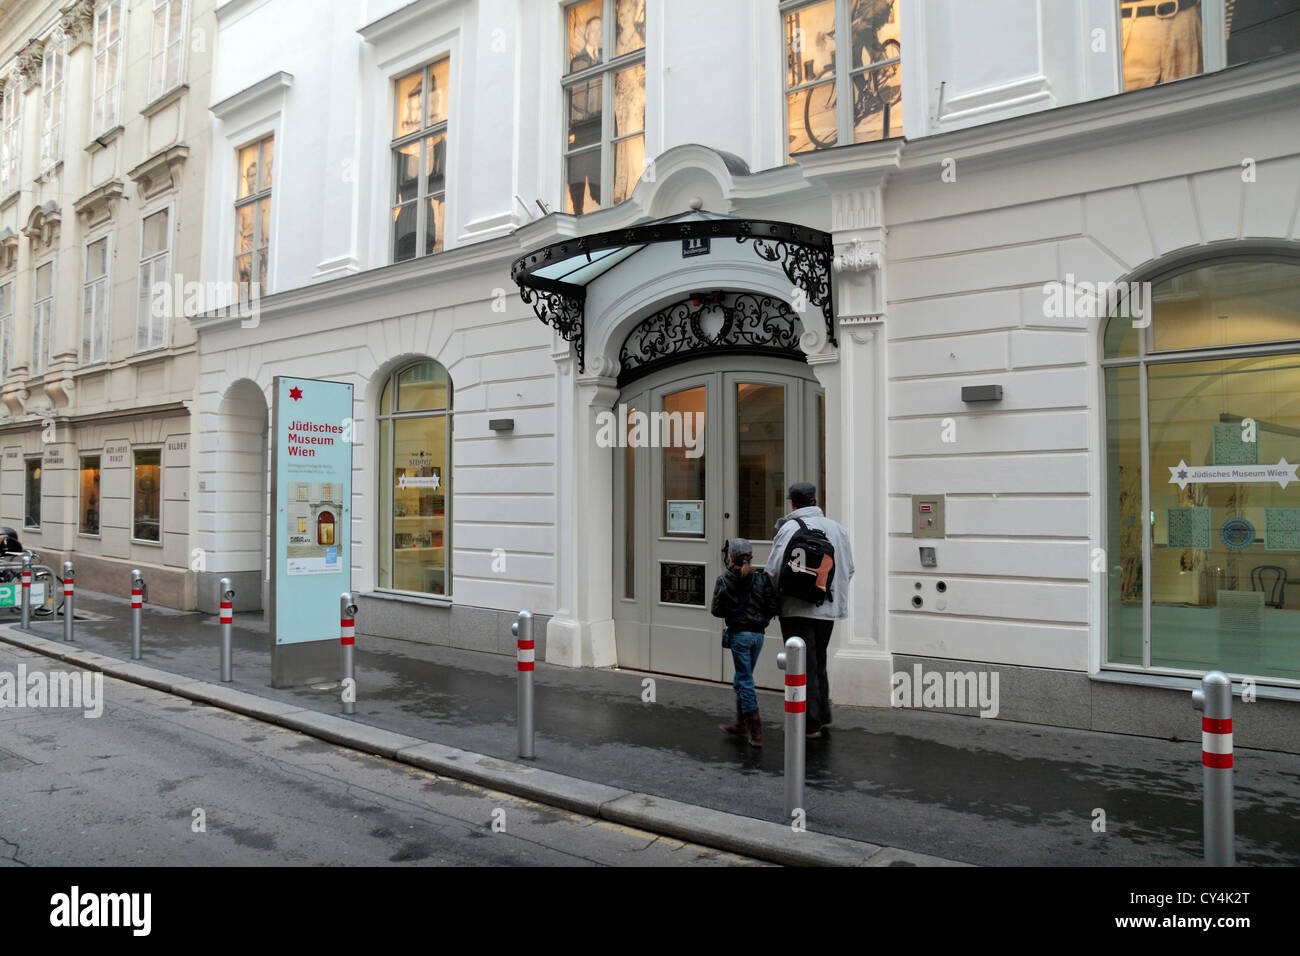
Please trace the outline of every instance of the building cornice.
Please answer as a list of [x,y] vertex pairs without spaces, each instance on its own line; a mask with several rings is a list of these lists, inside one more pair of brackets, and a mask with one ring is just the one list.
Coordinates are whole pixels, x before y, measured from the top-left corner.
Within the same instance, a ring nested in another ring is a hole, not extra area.
[[367,44],[380,44],[392,37],[405,33],[415,27],[420,26],[423,19],[439,8],[451,5],[456,0],[415,0],[390,14],[363,26],[357,31]]
[[294,78],[292,74],[283,71],[279,71],[212,105],[208,108],[218,120],[224,121],[255,104],[276,95],[281,95],[292,86]]
[[148,198],[176,185],[180,168],[188,157],[189,147],[183,144],[171,147],[153,155],[129,171],[127,176],[137,185],[144,196]]

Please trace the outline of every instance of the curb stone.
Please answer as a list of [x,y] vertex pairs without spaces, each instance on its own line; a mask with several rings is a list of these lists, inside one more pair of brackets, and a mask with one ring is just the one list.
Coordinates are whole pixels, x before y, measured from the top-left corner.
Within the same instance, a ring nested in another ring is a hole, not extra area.
[[137,663],[130,663],[23,632],[16,625],[0,628],[0,641],[114,677],[188,699],[201,701],[363,752],[376,754],[449,777],[564,809],[769,862],[795,866],[964,866],[968,864],[810,831],[794,832],[788,824],[771,822],[614,787],[405,735],[203,680],[183,677]]

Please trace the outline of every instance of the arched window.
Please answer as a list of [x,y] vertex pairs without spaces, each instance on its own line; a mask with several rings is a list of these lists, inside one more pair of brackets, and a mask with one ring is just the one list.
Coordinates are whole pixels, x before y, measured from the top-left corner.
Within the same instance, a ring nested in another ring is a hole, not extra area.
[[399,368],[390,375],[381,390],[378,421],[379,526],[378,585],[381,589],[426,595],[451,596],[451,545],[452,383],[444,367],[428,359]]
[[1107,602],[1105,660],[1107,667],[1198,676],[1210,668],[1285,684],[1300,683],[1300,662],[1295,635],[1300,632],[1300,487],[1294,463],[1300,462],[1300,257],[1267,256],[1225,258],[1199,263],[1124,290],[1104,335]]

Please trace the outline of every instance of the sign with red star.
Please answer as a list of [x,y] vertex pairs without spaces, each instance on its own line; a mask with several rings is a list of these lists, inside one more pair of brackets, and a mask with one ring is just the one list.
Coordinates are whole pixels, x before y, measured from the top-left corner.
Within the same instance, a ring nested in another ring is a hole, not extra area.
[[290,389],[289,394],[291,399],[296,402],[300,400],[303,396],[302,389],[296,386]]

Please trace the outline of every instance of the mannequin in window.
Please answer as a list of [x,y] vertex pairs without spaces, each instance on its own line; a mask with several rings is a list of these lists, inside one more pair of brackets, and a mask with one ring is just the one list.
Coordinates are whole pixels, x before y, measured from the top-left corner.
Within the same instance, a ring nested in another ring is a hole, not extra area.
[[1201,73],[1203,69],[1201,8],[1200,0],[1165,0],[1161,2],[1120,0],[1125,90],[1134,90]]

